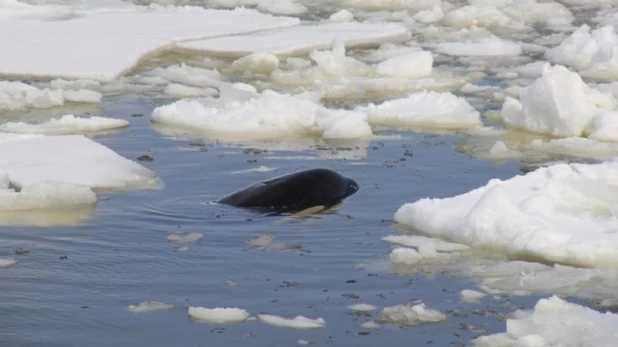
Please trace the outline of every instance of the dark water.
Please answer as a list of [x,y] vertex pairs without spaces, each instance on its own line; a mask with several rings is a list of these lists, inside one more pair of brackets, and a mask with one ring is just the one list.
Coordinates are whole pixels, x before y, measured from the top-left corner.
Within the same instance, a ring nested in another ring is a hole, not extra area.
[[[244,344],[252,346],[294,346],[300,338],[317,345],[354,346],[464,345],[475,336],[504,331],[503,313],[511,312],[520,303],[530,307],[537,298],[483,299],[480,304],[458,304],[459,290],[474,288],[473,279],[440,273],[403,275],[392,274],[388,259],[390,245],[380,239],[395,232],[390,218],[403,203],[423,198],[453,196],[484,184],[491,178],[509,178],[520,171],[516,161],[499,166],[491,162],[471,159],[454,150],[458,135],[436,136],[427,133],[389,132],[369,143],[365,160],[322,160],[319,152],[337,150],[272,151],[256,154],[244,153],[243,148],[197,138],[181,140],[160,135],[148,122],[152,106],[129,96],[104,103],[102,115],[127,119],[132,125],[125,131],[95,138],[129,159],[149,154],[154,160],[143,164],[157,172],[167,186],[161,190],[101,194],[95,210],[84,212],[87,220],[75,226],[38,227],[4,226],[0,235],[0,256],[18,258],[19,264],[0,271],[0,346],[232,346]],[[362,189],[334,212],[299,218],[268,217],[239,209],[209,204],[213,199],[256,181],[308,167],[328,167],[356,180]],[[257,320],[238,324],[192,323],[186,311],[186,306],[240,307],[254,315],[266,313],[292,318],[298,315],[327,320],[325,329],[299,330],[269,326]],[[442,323],[407,328],[387,325],[375,330],[362,329],[360,323],[377,319],[379,310],[364,315],[351,312],[346,306],[365,302],[381,308],[421,299],[428,307],[444,311],[449,318]],[[248,249],[247,241],[266,232],[276,232],[275,242],[296,245],[296,249],[273,250]],[[137,314],[128,311],[127,306],[145,301],[158,301],[176,305],[174,309]],[[168,232],[200,232],[204,239],[179,245],[167,241]],[[273,172],[230,173],[263,165],[278,169]],[[16,247],[31,251],[23,255],[12,254]],[[315,157],[311,160],[287,159],[300,156]],[[177,251],[178,246],[189,246],[189,251]],[[260,142],[248,146],[261,148]]]

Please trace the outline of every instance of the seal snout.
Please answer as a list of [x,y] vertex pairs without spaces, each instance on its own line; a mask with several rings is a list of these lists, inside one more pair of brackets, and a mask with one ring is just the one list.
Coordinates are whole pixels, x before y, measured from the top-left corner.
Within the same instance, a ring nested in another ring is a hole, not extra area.
[[348,196],[349,196],[355,193],[359,190],[359,186],[357,182],[351,179],[349,179],[349,184],[347,190]]

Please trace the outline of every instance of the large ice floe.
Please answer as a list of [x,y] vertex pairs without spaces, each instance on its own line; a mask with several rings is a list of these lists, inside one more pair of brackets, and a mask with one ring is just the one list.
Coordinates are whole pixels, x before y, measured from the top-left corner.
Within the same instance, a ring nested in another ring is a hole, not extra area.
[[49,136],[35,135],[0,134],[0,165],[3,171],[9,175],[11,185],[23,189],[36,184],[43,184],[47,182],[54,182],[69,185],[76,185],[94,189],[154,188],[161,185],[155,173],[138,164],[119,155],[110,149],[82,135]]
[[608,312],[602,313],[580,305],[567,302],[555,296],[539,300],[532,311],[517,311],[506,323],[506,332],[477,338],[473,342],[475,346],[483,347],[496,346],[531,346],[540,347],[559,346],[568,347],[585,346],[608,347],[615,346],[618,333],[615,328],[618,323],[618,315]]
[[203,51],[213,54],[235,57],[240,57],[248,54],[261,52],[279,55],[300,55],[309,53],[315,49],[328,49],[334,39],[341,40],[347,48],[366,45],[375,45],[384,41],[408,41],[411,35],[409,30],[404,26],[397,24],[346,22],[348,23],[328,23],[312,25],[298,26],[234,36],[191,41],[179,43],[178,47],[188,49]]
[[597,90],[586,85],[578,74],[560,65],[552,66],[548,64],[543,67],[542,76],[537,79],[530,85],[522,89],[519,93],[519,100],[507,96],[502,107],[501,117],[505,125],[534,132],[566,137],[571,136],[587,136],[598,139],[618,141],[618,134],[612,131],[617,125],[615,109],[618,103],[611,93]]
[[65,115],[59,118],[54,118],[42,123],[32,124],[21,122],[8,122],[0,125],[0,131],[10,133],[34,134],[57,135],[62,135],[88,133],[94,133],[108,131],[123,128],[128,126],[129,122],[125,120],[95,116],[86,118],[76,117],[73,115]]
[[[240,9],[232,10],[212,10],[195,7],[169,7],[153,6],[149,7],[127,6],[107,8],[101,11],[58,7],[41,7],[10,1],[0,15],[0,40],[3,44],[3,53],[0,57],[0,74],[15,76],[86,78],[108,80],[115,78],[133,69],[142,59],[172,48],[175,42],[238,34],[297,25],[298,18],[268,16],[253,10]],[[45,39],[41,40],[41,33],[45,33]],[[43,53],[46,60],[40,61]]]
[[395,221],[427,234],[478,248],[490,249],[514,257],[591,267],[618,267],[618,220],[616,214],[618,203],[618,162],[613,161],[600,164],[562,164],[541,168],[533,172],[503,181],[496,179],[490,180],[487,185],[458,196],[442,199],[424,199],[403,205],[395,214]]

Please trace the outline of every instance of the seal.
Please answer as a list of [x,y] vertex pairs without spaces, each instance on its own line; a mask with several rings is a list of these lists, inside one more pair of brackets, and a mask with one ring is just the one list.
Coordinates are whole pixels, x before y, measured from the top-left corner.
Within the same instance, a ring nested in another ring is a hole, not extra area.
[[237,207],[250,208],[258,210],[280,212],[291,212],[300,211],[319,206],[324,209],[333,207],[359,190],[357,182],[334,171],[322,168],[317,168],[292,173],[259,182],[223,197],[216,202]]

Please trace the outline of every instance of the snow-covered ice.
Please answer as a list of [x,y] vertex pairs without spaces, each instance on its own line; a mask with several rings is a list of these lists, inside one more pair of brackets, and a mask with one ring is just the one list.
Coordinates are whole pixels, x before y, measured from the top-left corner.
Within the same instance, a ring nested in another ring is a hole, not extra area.
[[45,122],[36,124],[32,124],[21,122],[8,122],[0,125],[0,131],[3,132],[29,134],[62,135],[100,132],[127,127],[130,123],[125,120],[93,116],[88,118],[76,117],[73,115],[65,115],[59,118],[54,118]]
[[493,249],[511,256],[530,257],[547,261],[585,266],[618,267],[618,239],[614,231],[618,229],[615,216],[618,203],[618,162],[607,162],[600,164],[561,164],[541,168],[533,172],[506,180],[492,179],[487,185],[458,196],[442,199],[428,198],[404,205],[395,213],[395,220],[399,223],[413,227],[427,234],[476,247]]
[[188,41],[177,44],[182,48],[203,51],[213,54],[236,57],[258,52],[263,52],[281,55],[299,55],[306,54],[314,50],[326,49],[330,47],[333,40],[337,39],[342,41],[347,48],[370,45],[377,45],[385,41],[400,42],[410,40],[410,31],[402,25],[391,23],[387,24],[375,23],[345,22],[347,23],[328,23],[312,25],[304,25],[228,37],[223,37],[197,41]]
[[202,321],[210,323],[238,323],[243,322],[249,318],[250,314],[245,310],[238,308],[216,308],[192,307],[192,306],[188,308],[188,313],[191,318],[198,321]]
[[326,326],[326,322],[323,318],[319,318],[313,319],[302,316],[297,316],[294,318],[290,319],[279,316],[266,314],[260,314],[257,318],[267,324],[282,327],[298,329],[309,329],[322,328]]
[[17,111],[24,110],[28,108],[36,108],[40,109],[61,106],[68,102],[95,103],[100,103],[102,95],[99,92],[86,89],[77,89],[47,88],[41,89],[25,83],[16,81],[0,81],[0,112],[5,111]]
[[487,296],[487,294],[483,292],[481,292],[474,290],[465,289],[460,292],[460,299],[462,302],[469,303],[475,303],[486,296]]
[[246,140],[282,138],[297,136],[319,136],[329,139],[343,139],[371,137],[372,132],[364,114],[352,111],[328,109],[317,102],[319,98],[312,94],[296,96],[266,90],[260,94],[244,91],[245,97],[239,100],[238,89],[234,93],[223,89],[218,99],[209,98],[189,100],[181,100],[174,103],[156,108],[152,114],[152,120],[161,124],[199,132],[217,134],[218,137],[239,138]]
[[53,136],[4,134],[0,133],[0,164],[3,170],[8,174],[13,185],[24,188],[38,183],[43,184],[50,181],[84,186],[97,189],[102,188],[120,189],[127,188],[153,188],[160,187],[161,183],[155,173],[131,160],[126,159],[110,149],[82,135],[71,135]]
[[615,346],[618,333],[615,328],[618,323],[618,315],[610,312],[602,313],[587,307],[565,301],[555,296],[537,301],[533,311],[517,311],[513,318],[508,319],[506,323],[506,332],[477,338],[473,341],[475,345],[480,347],[499,346],[529,346],[542,347],[559,346],[568,347],[585,346],[608,347]]
[[354,311],[367,312],[374,310],[378,308],[376,306],[364,303],[359,303],[361,304],[356,304],[348,306],[348,308]]
[[135,313],[144,313],[154,311],[163,310],[167,310],[175,307],[173,305],[160,302],[152,301],[147,301],[134,305],[128,305],[128,311]]
[[607,132],[602,128],[607,126],[612,127],[611,113],[599,122],[595,122],[595,118],[615,108],[618,104],[615,98],[609,93],[604,93],[586,85],[578,74],[570,71],[561,65],[551,66],[547,63],[543,70],[543,74],[530,85],[522,89],[519,94],[519,99],[506,97],[501,113],[502,119],[507,126],[524,129],[532,132],[543,133],[559,136],[583,136],[588,133],[594,133],[603,138],[608,138]]
[[188,8],[145,8],[137,7],[132,11],[123,10],[86,13],[76,16],[59,17],[53,19],[36,17],[31,14],[37,11],[37,6],[33,6],[28,9],[13,16],[5,15],[0,22],[0,40],[3,46],[3,53],[0,57],[0,75],[78,78],[88,78],[102,80],[110,80],[129,72],[140,62],[146,58],[173,48],[177,42],[227,35],[232,35],[297,25],[300,20],[290,17],[276,17],[265,15],[253,10],[242,9],[230,10],[214,10],[195,7]]
[[355,111],[367,114],[368,121],[372,124],[378,124],[387,125],[395,127],[412,127],[441,128],[452,129],[474,127],[481,125],[480,114],[466,100],[451,93],[427,92],[413,93],[408,97],[386,101],[377,105],[373,104],[357,107]]

